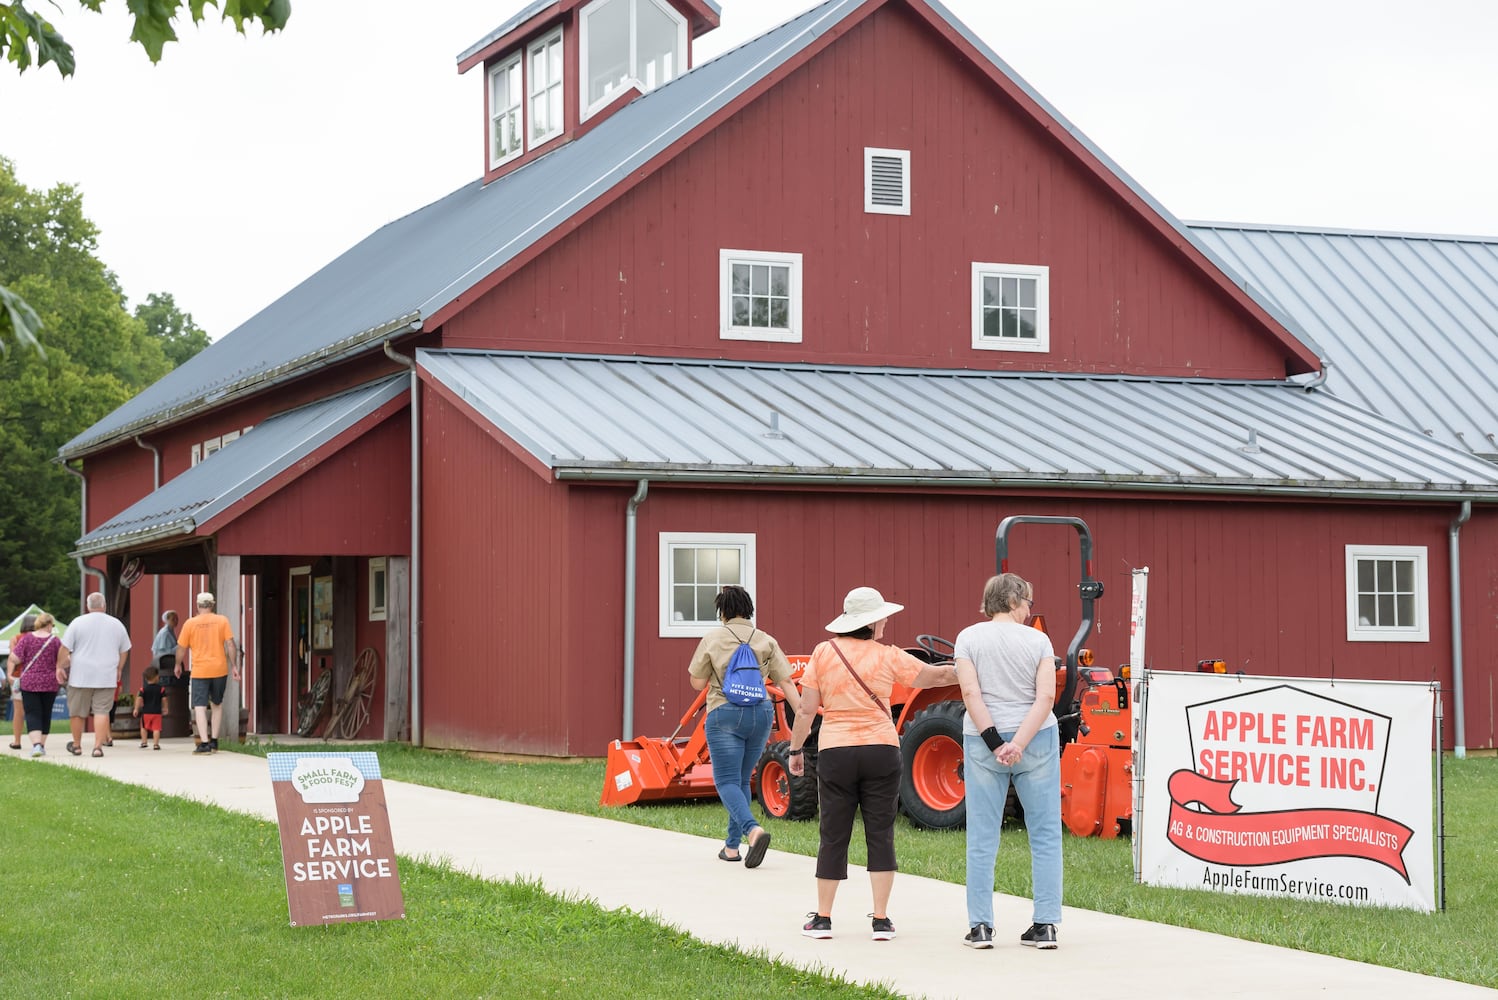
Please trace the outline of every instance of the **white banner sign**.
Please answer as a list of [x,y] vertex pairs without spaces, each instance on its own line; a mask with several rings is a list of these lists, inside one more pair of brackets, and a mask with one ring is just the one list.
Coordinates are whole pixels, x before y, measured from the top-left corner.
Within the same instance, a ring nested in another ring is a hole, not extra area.
[[1431,684],[1284,678],[1146,671],[1143,682],[1143,738],[1137,763],[1145,787],[1135,823],[1141,881],[1149,884],[1433,911],[1434,907],[1432,732],[1435,688]]

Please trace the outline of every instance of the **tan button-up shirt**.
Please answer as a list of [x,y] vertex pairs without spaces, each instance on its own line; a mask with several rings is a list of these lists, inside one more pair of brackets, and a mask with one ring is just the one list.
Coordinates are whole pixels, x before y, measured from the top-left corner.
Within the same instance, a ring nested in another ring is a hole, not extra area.
[[762,674],[783,688],[788,684],[792,668],[776,640],[769,633],[757,629],[748,619],[735,618],[718,627],[711,629],[701,640],[690,662],[689,675],[708,681],[707,713],[728,702],[722,692],[722,677],[729,660],[741,641],[747,640],[760,663]]

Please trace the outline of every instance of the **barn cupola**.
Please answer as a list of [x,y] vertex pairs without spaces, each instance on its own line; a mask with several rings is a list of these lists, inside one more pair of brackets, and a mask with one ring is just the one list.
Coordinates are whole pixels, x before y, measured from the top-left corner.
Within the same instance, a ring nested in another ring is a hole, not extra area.
[[484,128],[484,178],[486,183],[580,135],[635,98],[673,80],[691,67],[693,40],[720,24],[720,8],[711,0],[535,0],[457,58],[460,74],[482,65],[485,77]]

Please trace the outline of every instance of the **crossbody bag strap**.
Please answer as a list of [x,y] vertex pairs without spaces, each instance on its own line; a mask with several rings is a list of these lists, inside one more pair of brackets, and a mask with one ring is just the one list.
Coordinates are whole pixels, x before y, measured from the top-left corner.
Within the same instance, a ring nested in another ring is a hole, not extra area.
[[48,636],[48,638],[27,663],[18,676],[18,679],[30,670],[40,656],[50,645],[52,641],[57,639],[56,635]]
[[862,688],[869,695],[884,714],[888,715],[889,711],[885,704],[869,687],[853,668],[848,660],[841,650],[833,640],[828,640],[829,644],[837,654],[848,671]]

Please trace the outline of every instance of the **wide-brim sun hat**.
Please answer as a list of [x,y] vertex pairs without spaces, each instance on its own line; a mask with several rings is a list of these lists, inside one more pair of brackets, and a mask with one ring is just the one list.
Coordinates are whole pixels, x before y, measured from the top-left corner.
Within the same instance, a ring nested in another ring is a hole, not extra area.
[[858,587],[849,592],[845,598],[843,613],[826,626],[827,631],[838,634],[844,634],[859,630],[904,609],[903,605],[886,601],[880,592],[870,587]]

